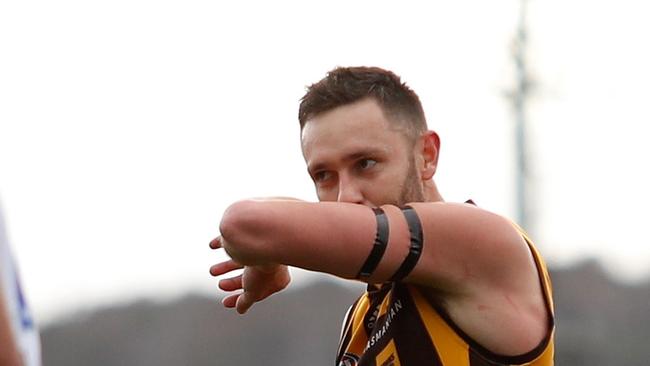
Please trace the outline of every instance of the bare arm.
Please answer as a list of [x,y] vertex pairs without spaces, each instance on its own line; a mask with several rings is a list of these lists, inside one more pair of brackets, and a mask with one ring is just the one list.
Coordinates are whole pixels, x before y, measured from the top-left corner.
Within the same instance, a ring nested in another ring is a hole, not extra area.
[[[422,224],[424,243],[421,259],[404,281],[416,285],[425,292],[443,299],[452,317],[457,316],[463,329],[494,351],[511,354],[522,353],[533,348],[547,333],[547,315],[536,267],[526,243],[515,227],[505,218],[471,205],[439,202],[410,204],[416,211]],[[240,201],[230,206],[225,212],[220,225],[221,236],[211,242],[211,248],[224,248],[233,260],[212,266],[211,273],[216,276],[227,273],[236,268],[245,268],[243,275],[220,281],[220,287],[227,291],[243,291],[227,297],[223,303],[228,307],[236,307],[240,313],[246,312],[253,304],[284,288],[288,283],[287,265],[331,274],[348,279],[354,279],[371,250],[377,229],[375,216],[371,209],[363,205],[331,202],[312,203],[296,201]],[[408,225],[400,208],[387,205],[382,207],[388,219],[390,233],[386,252],[374,273],[367,280],[370,284],[388,281],[408,254],[410,241]],[[515,329],[495,337],[493,329],[504,321],[509,321],[508,329]],[[490,315],[483,311],[490,304]]]
[[17,345],[13,337],[10,321],[3,296],[2,291],[0,291],[0,366],[19,366],[23,364],[21,358]]
[[[236,262],[245,265],[260,265],[279,263],[332,274],[344,278],[354,278],[373,245],[376,229],[375,216],[369,208],[361,205],[341,203],[311,203],[296,201],[241,201],[229,207],[225,213],[220,226],[223,247]],[[413,203],[422,223],[425,241],[423,253],[418,264],[405,281],[450,292],[463,291],[470,277],[480,281],[494,280],[499,281],[508,279],[500,265],[505,261],[520,260],[525,267],[529,253],[520,235],[508,221],[497,215],[465,204],[433,203]],[[399,208],[392,206],[383,206],[389,221],[390,231],[388,248],[379,266],[368,282],[382,282],[387,280],[399,266],[407,254],[410,242],[410,236],[406,222]]]
[[[376,231],[376,222],[372,210],[365,206],[345,203],[312,203],[297,201],[249,201],[236,202],[225,211],[220,227],[222,236],[211,243],[212,248],[223,247],[234,261],[228,265],[220,264],[211,270],[213,275],[228,273],[226,269],[265,265],[289,265],[330,274],[349,279],[354,278],[368,255],[373,244]],[[424,249],[419,262],[405,281],[452,295],[462,296],[477,290],[495,287],[517,291],[526,287],[527,283],[536,274],[530,254],[521,236],[507,220],[497,215],[470,205],[445,203],[413,203],[422,223],[424,236]],[[386,252],[376,271],[367,281],[373,283],[385,282],[393,275],[408,253],[410,242],[408,226],[400,209],[394,206],[383,206],[390,225],[389,241]],[[522,270],[527,276],[519,275]]]

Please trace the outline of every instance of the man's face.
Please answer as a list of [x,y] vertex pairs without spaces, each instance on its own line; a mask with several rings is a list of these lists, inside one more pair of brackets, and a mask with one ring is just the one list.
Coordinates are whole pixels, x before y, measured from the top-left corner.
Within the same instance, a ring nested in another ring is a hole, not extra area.
[[423,186],[419,175],[414,165],[414,149],[403,133],[387,120],[378,104],[373,99],[365,99],[353,104],[342,106],[318,115],[307,121],[302,130],[302,148],[309,173],[316,186],[317,194],[320,201],[333,201],[363,204],[372,207],[388,204],[402,205],[409,202],[424,201]]

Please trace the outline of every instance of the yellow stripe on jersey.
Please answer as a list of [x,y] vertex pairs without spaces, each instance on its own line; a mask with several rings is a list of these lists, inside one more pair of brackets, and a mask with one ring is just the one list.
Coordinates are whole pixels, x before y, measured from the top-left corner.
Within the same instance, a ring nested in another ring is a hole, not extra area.
[[343,350],[347,353],[351,353],[357,355],[363,354],[368,340],[368,336],[365,331],[363,322],[364,316],[368,311],[369,307],[369,299],[367,295],[364,295],[355,309],[354,309],[352,325],[352,337],[347,347],[348,348]]

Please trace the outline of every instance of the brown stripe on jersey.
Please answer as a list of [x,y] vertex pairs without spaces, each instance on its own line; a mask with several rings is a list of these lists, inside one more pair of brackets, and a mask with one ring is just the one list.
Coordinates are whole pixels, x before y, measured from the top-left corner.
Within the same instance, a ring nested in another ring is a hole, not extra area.
[[492,362],[487,360],[472,350],[470,350],[469,355],[469,366],[499,366],[503,364],[492,363],[494,362]]
[[399,315],[399,321],[395,323],[392,333],[400,360],[402,365],[415,365],[442,366],[442,362],[421,318],[414,302],[406,286],[400,283],[395,283],[393,293],[396,299],[401,300],[404,308]]

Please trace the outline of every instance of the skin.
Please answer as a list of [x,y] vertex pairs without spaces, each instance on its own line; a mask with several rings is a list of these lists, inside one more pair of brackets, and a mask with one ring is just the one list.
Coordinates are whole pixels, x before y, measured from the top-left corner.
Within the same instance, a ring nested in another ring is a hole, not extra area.
[[497,215],[471,205],[444,202],[433,179],[437,169],[440,143],[438,135],[432,131],[422,133],[413,144],[395,122],[387,118],[374,100],[367,99],[317,115],[307,122],[302,131],[302,149],[309,173],[314,182],[320,204],[284,198],[237,201],[227,209],[220,224],[221,235],[209,244],[214,249],[223,248],[232,259],[210,267],[210,274],[218,276],[243,268],[243,274],[218,281],[220,289],[233,293],[223,300],[223,305],[244,314],[255,303],[285,288],[291,282],[287,266],[294,266],[353,279],[370,251],[376,231],[375,215],[367,207],[382,207],[388,216],[390,235],[386,252],[379,266],[367,281],[372,284],[387,281],[403,261],[409,250],[408,227],[399,207],[407,203],[416,210],[422,223],[425,242],[420,261],[404,281],[416,285],[432,301],[438,302],[467,334],[491,351],[503,355],[517,355],[530,351],[540,343],[548,332],[548,317],[536,267],[529,249],[521,236],[509,221]]
[[0,366],[19,366],[23,365],[18,348],[14,340],[8,315],[8,310],[5,306],[5,302],[2,296],[2,291],[0,291],[0,351]]

